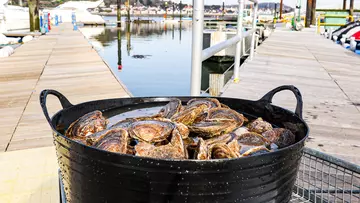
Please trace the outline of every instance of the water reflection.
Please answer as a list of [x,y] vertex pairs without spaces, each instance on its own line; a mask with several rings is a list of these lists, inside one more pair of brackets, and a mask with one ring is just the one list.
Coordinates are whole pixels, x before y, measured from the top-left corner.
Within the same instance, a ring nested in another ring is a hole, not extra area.
[[[134,96],[175,96],[190,95],[191,53],[191,22],[168,24],[159,22],[147,24],[140,24],[127,22],[120,28],[113,27],[103,28],[103,32],[88,36],[90,40],[99,53],[115,72],[117,77],[123,82]],[[202,70],[202,90],[208,89],[209,85],[210,73],[221,74],[232,64],[220,64],[212,62],[204,62]]]
[[121,72],[122,68],[122,58],[121,43],[121,29],[119,29],[117,30],[117,34],[118,50],[118,70],[120,70]]

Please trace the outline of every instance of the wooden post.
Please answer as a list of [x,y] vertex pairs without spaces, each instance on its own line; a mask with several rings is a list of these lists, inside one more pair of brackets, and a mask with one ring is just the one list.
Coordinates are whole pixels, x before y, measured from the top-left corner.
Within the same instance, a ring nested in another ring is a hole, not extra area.
[[354,12],[354,0],[350,0],[350,6],[349,15],[353,16]]
[[307,0],[306,12],[305,23],[305,27],[310,27],[311,21],[311,16],[312,4],[312,0]]
[[283,0],[280,0],[280,9],[279,7],[280,10],[279,19],[282,19],[282,15],[283,9],[282,11],[283,7]]
[[127,52],[128,56],[130,56],[131,46],[131,27],[130,27],[131,25],[129,20],[126,24],[126,29],[127,29],[126,33],[127,43]]
[[40,30],[40,26],[39,11],[39,0],[28,0],[29,14],[30,26],[30,30],[31,32]]
[[316,24],[316,0],[312,0],[312,4],[311,17],[311,24],[314,25]]
[[347,5],[346,7],[347,1],[348,0],[343,0],[343,10],[346,10]]
[[128,0],[127,3],[127,18],[128,22],[132,22],[130,20],[130,0]]
[[[180,0],[179,6],[180,16],[180,25],[181,27],[182,15],[182,1]],[[181,29],[180,32],[181,34]]]
[[118,70],[122,70],[122,59],[121,44],[121,30],[122,29],[118,28],[117,33],[118,37],[117,35],[118,39]]
[[121,27],[121,0],[117,0],[117,27]]
[[211,96],[219,96],[220,93],[222,88],[223,88],[225,84],[224,75],[222,74],[211,73],[210,75],[209,73],[209,92]]

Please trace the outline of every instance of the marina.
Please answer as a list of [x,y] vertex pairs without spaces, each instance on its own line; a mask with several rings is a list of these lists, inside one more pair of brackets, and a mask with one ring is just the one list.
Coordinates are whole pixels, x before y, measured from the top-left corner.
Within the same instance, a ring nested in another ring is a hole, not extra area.
[[[294,189],[290,189],[291,202],[359,202],[360,175],[360,133],[360,56],[356,50],[358,41],[352,37],[358,29],[347,33],[337,32],[332,29],[326,29],[326,15],[318,15],[325,22],[304,28],[300,24],[283,22],[258,25],[256,12],[259,4],[255,0],[249,10],[253,9],[252,22],[246,25],[236,23],[216,22],[215,31],[219,31],[218,36],[212,35],[210,19],[199,9],[189,15],[194,21],[149,16],[145,17],[132,16],[131,21],[123,16],[118,22],[115,16],[103,16],[95,24],[101,26],[88,26],[78,17],[78,24],[72,22],[72,12],[67,11],[63,22],[52,26],[51,31],[45,33],[22,31],[3,32],[8,37],[24,37],[31,34],[34,38],[30,42],[17,44],[12,55],[0,59],[0,128],[3,132],[0,136],[0,202],[68,202],[66,182],[72,180],[62,178],[56,154],[75,153],[68,150],[67,146],[55,145],[53,134],[39,104],[41,90],[54,89],[65,95],[73,105],[89,101],[119,98],[130,98],[138,103],[146,101],[148,96],[160,100],[169,96],[217,96],[222,101],[241,99],[257,101],[272,89],[284,85],[293,85],[298,88],[302,95],[303,107],[302,116],[310,130],[299,168]],[[274,96],[273,104],[291,111],[281,112],[299,117],[298,96],[289,91],[282,91]],[[67,106],[63,97],[48,96],[46,103],[50,116]],[[116,177],[126,174],[133,177],[135,173],[126,172],[130,166],[122,163],[122,158],[116,167],[125,165],[125,172]],[[227,62],[220,62],[213,56],[230,57]],[[159,169],[158,165],[146,174],[148,178]],[[100,1],[83,8],[98,8]],[[352,17],[345,15],[344,22],[349,23]],[[193,4],[195,8],[204,6],[198,1]],[[242,22],[246,16],[238,15],[238,22]],[[335,186],[331,186],[330,178],[335,180]],[[165,171],[165,163],[159,162]],[[69,160],[69,170],[73,167]],[[70,4],[70,7],[83,6]],[[79,164],[88,172],[85,165]],[[266,38],[263,33],[266,26]],[[131,195],[123,198],[135,198]],[[108,172],[100,174],[105,177]],[[80,150],[87,151],[85,146]],[[105,171],[99,163],[98,167]]]

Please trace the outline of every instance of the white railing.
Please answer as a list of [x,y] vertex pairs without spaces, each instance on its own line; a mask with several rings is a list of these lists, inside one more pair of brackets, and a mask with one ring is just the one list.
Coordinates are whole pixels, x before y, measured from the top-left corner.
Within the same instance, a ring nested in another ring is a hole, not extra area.
[[250,55],[250,60],[252,60],[254,53],[255,42],[256,24],[258,5],[257,0],[248,0],[254,3],[253,10],[253,20],[252,29],[243,34],[243,22],[244,0],[238,0],[238,7],[237,30],[237,35],[232,38],[203,50],[203,40],[204,18],[204,0],[194,0],[193,3],[193,18],[192,22],[193,26],[192,41],[192,56],[191,87],[191,96],[199,96],[201,89],[201,72],[202,62],[220,51],[229,47],[236,44],[235,62],[234,69],[234,80],[236,83],[239,79],[239,73],[241,53],[241,47],[242,39],[248,35],[252,35]]

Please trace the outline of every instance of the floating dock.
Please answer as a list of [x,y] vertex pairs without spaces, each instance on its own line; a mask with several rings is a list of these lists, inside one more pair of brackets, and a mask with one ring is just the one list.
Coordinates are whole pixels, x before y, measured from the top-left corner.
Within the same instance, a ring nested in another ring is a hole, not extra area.
[[[307,146],[344,159],[354,163],[360,164],[360,85],[360,56],[349,51],[327,39],[315,34],[314,29],[306,29],[301,32],[276,30],[257,50],[254,59],[246,61],[240,68],[240,83],[230,81],[223,90],[222,97],[235,97],[254,100],[259,99],[271,89],[284,84],[294,85],[299,88],[303,96],[304,106],[303,116],[310,126],[310,136],[307,142]],[[294,96],[290,91],[280,93],[274,97],[274,103],[279,106],[295,110],[296,101]]]

